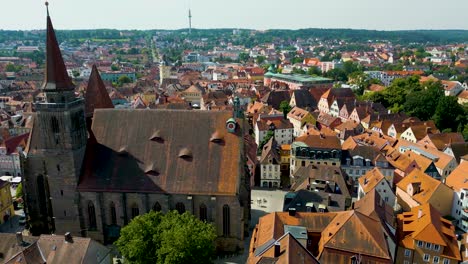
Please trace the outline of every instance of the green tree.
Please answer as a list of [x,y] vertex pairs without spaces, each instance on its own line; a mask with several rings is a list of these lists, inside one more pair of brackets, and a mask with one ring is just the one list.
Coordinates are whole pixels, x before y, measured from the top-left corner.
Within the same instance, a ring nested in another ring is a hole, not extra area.
[[322,74],[321,70],[317,67],[315,66],[313,66],[308,69],[307,74],[313,76],[320,75]]
[[288,101],[282,101],[280,104],[279,109],[283,114],[285,119],[287,116],[287,115],[291,110],[292,109],[291,106],[290,106]]
[[21,198],[23,195],[23,190],[22,183],[20,183],[17,188],[16,191],[16,196],[14,197],[18,198]]
[[240,53],[238,58],[240,62],[244,62],[244,63],[248,61],[250,58],[249,54],[244,52],[242,52]]
[[449,128],[453,131],[457,131],[458,127],[464,127],[467,121],[466,113],[462,106],[457,102],[457,97],[451,96],[444,96],[439,99],[435,112],[433,119],[437,127],[442,130]]
[[121,69],[117,66],[119,65],[112,64],[111,66],[111,70],[114,71],[118,71]]
[[5,70],[7,72],[17,72],[21,71],[22,67],[21,65],[15,65],[10,63],[6,65]]
[[125,227],[121,231],[121,236],[115,243],[116,247],[125,258],[128,263],[139,263],[143,264],[158,263],[210,263],[214,257],[215,249],[213,241],[216,237],[215,229],[213,225],[199,220],[194,216],[187,212],[181,215],[176,211],[172,211],[165,214],[152,211],[146,214],[136,217]]
[[119,77],[118,80],[118,84],[120,85],[128,83],[131,83],[132,81],[128,76],[124,75],[123,75]]
[[262,56],[257,56],[256,61],[257,59],[257,64],[259,64],[259,65],[264,63],[266,61],[266,57]]
[[428,120],[432,118],[434,114],[440,98],[444,96],[443,87],[440,82],[434,82],[430,81],[423,84],[426,89],[409,93],[406,97],[406,101],[404,104],[404,108],[405,112],[411,116],[415,116],[422,120]]
[[261,155],[262,153],[263,148],[266,143],[268,143],[268,142],[274,135],[274,131],[269,130],[263,139],[260,143],[257,149],[257,155]]

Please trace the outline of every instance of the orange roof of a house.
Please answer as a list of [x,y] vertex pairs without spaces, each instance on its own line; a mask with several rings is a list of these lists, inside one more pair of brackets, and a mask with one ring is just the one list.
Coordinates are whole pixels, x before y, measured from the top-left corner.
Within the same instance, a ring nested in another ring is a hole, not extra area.
[[381,181],[385,179],[385,177],[378,168],[374,168],[366,173],[366,174],[362,176],[357,180],[359,181],[359,185],[362,186],[364,193],[366,194],[376,187]]
[[368,89],[369,91],[376,92],[383,91],[385,88],[386,87],[378,84],[371,84],[369,88]]
[[434,161],[434,164],[439,168],[446,168],[451,161],[456,158],[436,149],[432,148],[425,147],[419,144],[410,142],[402,139],[399,139],[395,147],[397,149],[398,149],[402,147],[414,147],[424,151],[437,157]]
[[446,184],[453,189],[458,192],[462,189],[468,189],[468,162],[462,162],[461,164],[457,166],[457,167],[446,179]]
[[465,90],[461,92],[457,97],[463,99],[467,99],[468,101],[468,90]]
[[426,204],[412,208],[410,212],[407,212],[397,215],[398,225],[398,232],[401,238],[399,244],[405,248],[414,249],[415,245],[415,240],[422,241],[443,246],[444,250],[440,256],[458,260],[461,260],[461,256],[458,245],[455,233],[455,228],[449,220],[444,219],[438,211],[429,204]]
[[437,190],[443,183],[431,177],[418,169],[414,169],[412,172],[405,177],[399,182],[397,183],[397,187],[406,193],[408,185],[415,183],[420,183],[420,187],[421,191],[413,195],[412,199],[420,204],[424,204],[428,203],[430,199],[433,195],[437,193]]

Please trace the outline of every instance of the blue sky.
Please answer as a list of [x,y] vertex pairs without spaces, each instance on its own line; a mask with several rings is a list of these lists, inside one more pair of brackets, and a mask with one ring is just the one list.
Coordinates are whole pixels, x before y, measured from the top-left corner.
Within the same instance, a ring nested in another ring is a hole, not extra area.
[[[57,29],[81,29],[104,28],[129,29],[176,29],[188,27],[188,8],[191,7],[193,16],[193,28],[244,28],[259,29],[282,28],[290,29],[307,28],[347,28],[389,30],[412,29],[468,29],[468,21],[466,17],[468,6],[468,0],[447,0],[443,1],[425,0],[293,0],[286,1],[270,0],[99,0],[50,0],[50,12]],[[0,29],[45,29],[45,9],[43,0],[2,0],[2,14],[0,18]]]

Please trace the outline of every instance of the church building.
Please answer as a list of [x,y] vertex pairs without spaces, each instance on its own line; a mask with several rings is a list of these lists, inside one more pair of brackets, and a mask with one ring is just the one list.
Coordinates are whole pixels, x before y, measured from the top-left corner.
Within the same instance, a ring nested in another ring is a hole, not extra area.
[[24,161],[24,179],[25,207],[32,233],[36,235],[44,233],[64,234],[68,231],[77,236],[86,236],[105,243],[111,243],[117,239],[121,228],[126,225],[135,217],[151,210],[166,212],[172,210],[191,213],[201,220],[214,224],[218,234],[217,245],[219,250],[232,251],[242,248],[244,236],[247,232],[250,209],[250,191],[248,175],[245,164],[244,133],[244,121],[233,117],[233,111],[201,111],[134,109],[114,109],[97,69],[93,67],[85,98],[77,97],[75,87],[67,73],[49,14],[47,14],[47,44],[46,73],[42,89],[46,100],[34,103],[36,111],[33,115],[33,125]]

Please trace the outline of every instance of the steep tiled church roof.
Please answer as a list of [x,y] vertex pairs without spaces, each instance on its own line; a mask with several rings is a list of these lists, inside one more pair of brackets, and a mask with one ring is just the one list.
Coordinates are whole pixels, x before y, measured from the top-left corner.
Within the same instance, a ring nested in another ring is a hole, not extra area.
[[85,108],[86,116],[92,116],[95,109],[106,108],[114,108],[114,107],[108,93],[97,69],[96,65],[93,65],[91,74],[89,80],[88,85],[85,96]]

